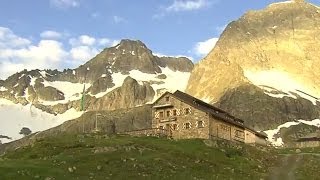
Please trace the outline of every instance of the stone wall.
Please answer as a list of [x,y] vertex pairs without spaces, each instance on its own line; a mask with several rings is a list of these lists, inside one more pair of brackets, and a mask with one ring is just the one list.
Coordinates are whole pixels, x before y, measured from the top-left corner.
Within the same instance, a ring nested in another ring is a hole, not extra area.
[[148,129],[144,129],[131,131],[125,132],[123,132],[123,134],[127,134],[131,136],[151,136],[164,137],[168,136],[168,131],[164,129],[155,128],[152,128]]
[[233,141],[237,141],[244,142],[245,137],[244,130],[244,129],[233,125],[211,117],[210,118],[210,123],[211,121],[210,128],[210,136]]
[[[193,107],[177,99],[170,94],[167,94],[160,99],[154,104],[153,113],[153,128],[163,128],[169,131],[169,134],[175,139],[199,138],[204,139],[209,139],[209,118],[208,114]],[[161,108],[158,106],[162,106]]]
[[297,148],[301,148],[314,147],[320,147],[320,141],[301,141],[303,142],[298,142],[296,143],[297,147]]

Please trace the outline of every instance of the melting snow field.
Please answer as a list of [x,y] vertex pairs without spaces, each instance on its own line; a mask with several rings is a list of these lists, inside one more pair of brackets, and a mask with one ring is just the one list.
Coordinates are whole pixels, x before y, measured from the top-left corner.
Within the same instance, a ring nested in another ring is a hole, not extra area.
[[[43,83],[45,87],[50,86],[55,88],[59,90],[64,93],[65,100],[55,101],[42,101],[42,104],[47,105],[55,105],[61,103],[67,103],[68,101],[79,100],[81,97],[81,93],[83,92],[83,88],[84,84],[78,83],[73,83],[65,81],[55,81],[51,82],[45,81]],[[91,85],[91,84],[86,83],[85,86],[86,91]],[[78,93],[78,97],[77,95],[74,95]]]
[[22,138],[23,136],[19,134],[22,127],[27,127],[33,132],[42,131],[59,125],[68,120],[76,118],[81,116],[82,112],[79,112],[74,109],[69,110],[63,114],[60,114],[56,116],[44,112],[40,110],[29,105],[23,106],[19,104],[15,104],[10,101],[4,99],[0,99],[0,118],[1,116],[0,122],[1,126],[0,127],[0,135],[10,136],[13,140],[4,139],[0,139],[4,143],[5,143]]
[[[153,74],[143,73],[143,72],[136,70],[131,70],[128,75],[124,75],[120,73],[113,73],[112,75],[113,81],[115,84],[115,86],[111,88],[104,92],[102,92],[92,96],[99,98],[105,95],[116,88],[122,86],[124,79],[128,76],[129,76],[138,81],[139,84],[143,84],[143,81],[151,81],[164,82],[161,84],[153,84],[151,85],[155,91],[165,88],[169,91],[173,91],[178,90],[184,91],[186,88],[190,74],[191,73],[187,72],[174,71],[168,68],[161,68],[162,72],[163,73]],[[159,74],[164,74],[168,77],[165,79],[160,79],[156,78]],[[157,96],[156,94],[155,98],[156,100]]]
[[[295,94],[297,94],[301,97],[310,101],[315,105],[318,100],[319,94],[315,88],[309,87],[298,81],[298,80],[288,73],[281,71],[270,70],[268,71],[254,71],[246,70],[245,69],[244,74],[248,79],[250,81],[255,85],[258,86],[266,91],[265,94],[266,94],[272,97],[278,98],[282,98],[286,96],[291,97],[295,99],[297,98]],[[275,94],[271,92],[273,90],[278,90],[284,93],[276,94]]]
[[264,131],[266,133],[268,137],[268,141],[269,141],[275,146],[283,146],[284,143],[283,142],[281,137],[277,138],[275,138],[275,134],[276,136],[280,131],[281,128],[288,128],[292,126],[297,125],[303,123],[301,124],[306,124],[312,126],[320,127],[320,119],[315,119],[311,121],[301,120],[299,120],[295,122],[287,122],[283,124],[278,126],[276,129]]

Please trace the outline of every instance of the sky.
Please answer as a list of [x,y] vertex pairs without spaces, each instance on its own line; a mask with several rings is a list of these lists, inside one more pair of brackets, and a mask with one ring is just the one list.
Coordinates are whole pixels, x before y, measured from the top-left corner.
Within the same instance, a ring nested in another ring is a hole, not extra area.
[[[264,8],[269,4],[282,0],[159,0],[31,0],[27,1],[15,0],[6,1],[2,0],[0,4],[0,78],[4,79],[15,72],[25,69],[54,69],[75,68],[89,60],[105,48],[116,45],[122,39],[142,40],[156,55],[175,56],[187,56],[196,63],[202,58],[213,48],[221,33],[228,23],[239,18],[248,10],[256,10]],[[313,4],[320,5],[320,0],[310,0]]]

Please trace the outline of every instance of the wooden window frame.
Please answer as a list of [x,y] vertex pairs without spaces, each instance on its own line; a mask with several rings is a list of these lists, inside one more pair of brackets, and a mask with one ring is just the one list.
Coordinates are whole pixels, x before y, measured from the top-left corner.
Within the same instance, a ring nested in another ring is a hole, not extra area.
[[189,122],[188,122],[184,123],[185,130],[186,129],[191,129],[192,127],[191,128],[191,123]]
[[[204,128],[205,127],[204,122],[204,121],[197,121],[197,128]],[[201,126],[199,126],[200,122],[201,122]]]
[[164,111],[159,111],[159,119],[164,119]]
[[173,113],[172,111],[173,116],[177,116],[177,110],[175,109],[173,109]]
[[170,117],[170,110],[166,110],[166,117]]

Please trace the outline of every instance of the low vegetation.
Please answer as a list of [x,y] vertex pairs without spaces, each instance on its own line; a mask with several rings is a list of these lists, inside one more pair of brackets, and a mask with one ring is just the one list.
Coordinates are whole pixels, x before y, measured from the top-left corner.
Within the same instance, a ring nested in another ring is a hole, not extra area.
[[162,138],[150,137],[110,136],[100,134],[91,134],[71,135],[64,134],[58,136],[42,139],[37,141],[31,146],[21,148],[11,151],[0,157],[0,179],[44,179],[48,180],[57,179],[118,179],[258,179],[266,177],[268,172],[268,168],[277,157],[265,147],[254,147],[241,144],[231,144],[224,141],[214,141],[194,139],[195,140],[170,140]]

